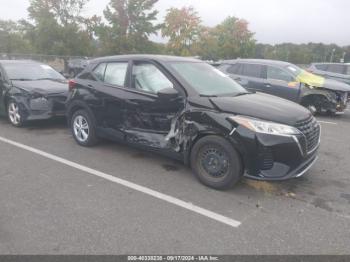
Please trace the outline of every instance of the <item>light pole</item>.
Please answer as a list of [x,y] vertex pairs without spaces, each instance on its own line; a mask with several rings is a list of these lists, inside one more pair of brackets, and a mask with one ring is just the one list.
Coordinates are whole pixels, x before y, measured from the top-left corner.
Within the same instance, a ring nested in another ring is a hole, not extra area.
[[347,52],[343,52],[343,56],[341,60],[341,63],[345,63],[345,58],[347,54]]
[[334,58],[334,54],[336,50],[335,47],[332,51],[331,60],[330,58],[330,63],[332,63]]

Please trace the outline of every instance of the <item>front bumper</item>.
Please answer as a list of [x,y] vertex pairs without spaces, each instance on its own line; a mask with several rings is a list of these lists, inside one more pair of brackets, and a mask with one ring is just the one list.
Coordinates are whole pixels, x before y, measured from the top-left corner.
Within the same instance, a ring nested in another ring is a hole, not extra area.
[[233,134],[234,140],[240,139],[241,149],[245,151],[243,154],[244,163],[246,168],[246,173],[245,177],[257,180],[272,181],[285,180],[302,176],[316,163],[318,156],[318,151],[320,144],[320,139],[316,146],[309,150],[306,147],[302,137],[292,136],[279,136],[254,133],[244,128],[238,128],[235,134]]
[[328,105],[326,102],[321,109],[321,113],[325,113],[330,112],[336,114],[344,114],[344,113],[347,108],[349,97],[347,92],[336,92],[335,95],[336,97],[328,102]]

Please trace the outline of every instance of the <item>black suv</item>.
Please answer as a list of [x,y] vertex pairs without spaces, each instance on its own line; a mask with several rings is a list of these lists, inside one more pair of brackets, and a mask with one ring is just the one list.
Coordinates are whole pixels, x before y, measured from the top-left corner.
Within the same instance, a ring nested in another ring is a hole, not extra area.
[[100,137],[125,143],[164,154],[189,164],[200,181],[206,185],[218,189],[230,188],[237,183],[243,175],[250,178],[261,180],[282,180],[301,176],[315,163],[320,142],[320,127],[309,111],[294,103],[268,95],[249,92],[217,69],[199,60],[175,57],[143,55],[109,57],[93,60],[85,70],[69,84],[71,90],[67,103],[67,117],[75,140],[82,146],[93,146]]

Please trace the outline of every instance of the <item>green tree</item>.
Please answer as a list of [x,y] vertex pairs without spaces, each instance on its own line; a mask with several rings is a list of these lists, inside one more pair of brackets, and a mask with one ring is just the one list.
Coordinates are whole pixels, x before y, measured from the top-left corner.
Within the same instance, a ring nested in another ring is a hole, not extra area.
[[156,34],[160,27],[161,26],[155,23],[157,19],[158,11],[154,10],[154,6],[159,0],[111,0],[104,12],[104,16],[108,23],[99,25],[96,30],[101,45],[100,50],[106,54],[142,53],[154,51],[158,47],[148,39],[152,34]]
[[202,28],[201,25],[201,20],[197,13],[193,7],[184,7],[180,9],[174,8],[168,9],[162,29],[162,36],[169,38],[168,47],[170,52],[176,55],[180,55],[185,56],[193,55],[193,50],[194,46],[197,42]]
[[221,59],[231,59],[241,57],[243,58],[250,57],[254,54],[255,44],[254,34],[248,28],[248,22],[242,19],[239,19],[235,17],[228,17],[220,24],[215,28],[214,34],[216,36],[218,43],[218,52]]
[[219,51],[218,40],[215,28],[207,27],[203,26],[200,31],[199,40],[195,45],[195,54],[201,57],[202,59],[207,60],[211,60],[216,61],[220,59]]
[[196,53],[204,59],[211,60],[228,59],[232,59],[240,57],[245,58],[254,56],[255,44],[254,34],[248,28],[248,23],[244,20],[233,17],[228,17],[220,24],[213,28],[206,27],[202,27],[196,51]]
[[9,20],[0,20],[0,52],[9,54],[14,53],[26,53],[30,52],[32,48],[31,47],[29,42],[25,40],[21,26],[18,22],[16,22]]
[[82,12],[88,0],[31,0],[30,5],[28,9],[30,21],[22,21],[22,24],[25,30],[27,39],[31,41],[37,52],[47,54],[55,54],[71,56],[76,55],[90,55],[93,51],[93,44],[94,40],[89,32],[87,28],[87,19],[82,16]]

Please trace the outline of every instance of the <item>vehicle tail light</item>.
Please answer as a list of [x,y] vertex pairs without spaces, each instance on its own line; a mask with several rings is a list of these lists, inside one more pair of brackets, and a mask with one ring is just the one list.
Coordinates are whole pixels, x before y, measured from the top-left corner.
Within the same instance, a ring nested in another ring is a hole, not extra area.
[[71,91],[75,88],[77,83],[76,84],[75,80],[69,80],[68,84],[69,88],[69,91]]

